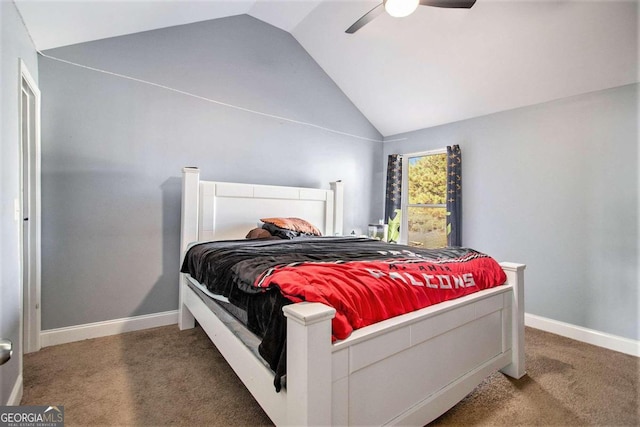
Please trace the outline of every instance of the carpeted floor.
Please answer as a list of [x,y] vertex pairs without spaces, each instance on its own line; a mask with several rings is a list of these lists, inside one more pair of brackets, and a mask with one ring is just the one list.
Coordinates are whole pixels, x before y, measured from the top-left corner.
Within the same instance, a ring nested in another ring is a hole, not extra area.
[[[136,426],[187,425],[191,426],[270,425],[270,421],[226,363],[200,328],[180,332],[176,325],[158,328],[45,348],[24,358],[24,393],[22,405],[64,405],[66,426]],[[514,380],[497,373],[488,378],[465,399],[433,423],[433,425],[521,425],[568,426],[572,425],[625,426],[640,426],[639,391],[640,359],[571,340],[533,329],[526,328],[526,359],[528,375],[520,380]]]

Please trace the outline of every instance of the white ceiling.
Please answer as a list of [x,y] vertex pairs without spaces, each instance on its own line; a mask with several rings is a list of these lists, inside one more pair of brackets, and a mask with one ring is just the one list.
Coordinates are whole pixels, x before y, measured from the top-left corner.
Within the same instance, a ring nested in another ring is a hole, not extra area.
[[125,1],[103,0],[15,0],[38,49],[45,49],[170,26],[246,13],[291,33],[378,130],[386,136],[613,87],[638,82],[638,0],[560,0],[556,1],[534,0],[478,0],[472,9],[444,9],[420,6],[410,17],[397,19],[383,14],[354,34],[345,34],[344,30],[376,4],[378,0],[199,0]]

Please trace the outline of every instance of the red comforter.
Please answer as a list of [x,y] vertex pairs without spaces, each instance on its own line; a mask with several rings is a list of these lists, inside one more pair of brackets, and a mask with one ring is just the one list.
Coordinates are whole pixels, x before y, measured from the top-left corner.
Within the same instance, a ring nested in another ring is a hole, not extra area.
[[476,251],[458,258],[431,262],[410,258],[381,261],[323,262],[305,262],[287,266],[276,266],[257,279],[254,286],[265,288],[276,286],[286,298],[293,302],[319,302],[335,308],[337,313],[332,322],[333,339],[343,339],[349,336],[353,330],[399,315],[505,283],[506,275],[496,261],[489,257],[479,256]]

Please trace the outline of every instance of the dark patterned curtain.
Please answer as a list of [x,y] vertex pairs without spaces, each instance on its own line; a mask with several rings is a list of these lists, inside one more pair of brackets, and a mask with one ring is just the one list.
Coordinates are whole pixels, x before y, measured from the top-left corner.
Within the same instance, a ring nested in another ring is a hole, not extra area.
[[389,225],[388,237],[389,241],[397,242],[399,238],[399,231],[401,215],[401,193],[402,171],[402,157],[398,154],[393,154],[388,156],[387,176],[386,185],[385,212],[385,220]]
[[462,246],[462,201],[461,160],[461,151],[459,145],[447,146],[447,174],[448,178],[447,183],[447,199],[446,203],[447,215],[447,246]]

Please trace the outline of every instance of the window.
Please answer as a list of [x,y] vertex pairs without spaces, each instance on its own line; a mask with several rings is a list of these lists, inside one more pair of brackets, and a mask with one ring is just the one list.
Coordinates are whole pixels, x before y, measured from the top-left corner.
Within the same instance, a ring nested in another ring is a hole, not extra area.
[[403,155],[403,180],[402,205],[403,219],[401,241],[413,246],[429,248],[434,248],[447,246],[446,221],[446,192],[447,170],[447,155],[445,150]]

